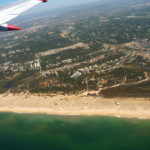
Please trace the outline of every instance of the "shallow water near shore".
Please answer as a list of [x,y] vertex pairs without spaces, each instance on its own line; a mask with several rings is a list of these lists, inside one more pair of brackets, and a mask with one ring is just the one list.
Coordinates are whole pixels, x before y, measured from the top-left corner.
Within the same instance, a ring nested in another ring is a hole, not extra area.
[[150,135],[150,120],[131,119],[110,117],[103,117],[93,116],[87,117],[83,116],[57,116],[37,114],[26,114],[4,113],[0,113],[0,149],[3,150],[36,150],[101,150],[99,149],[106,150],[150,150],[150,141],[149,143]]

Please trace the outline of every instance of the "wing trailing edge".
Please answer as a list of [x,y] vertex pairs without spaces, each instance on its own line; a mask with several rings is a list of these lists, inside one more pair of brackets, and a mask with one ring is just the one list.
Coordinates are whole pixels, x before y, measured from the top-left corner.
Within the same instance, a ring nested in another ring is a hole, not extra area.
[[0,13],[0,31],[8,31],[17,30],[21,30],[21,28],[6,24],[8,23],[5,23],[13,19],[25,11],[38,4],[42,2],[48,2],[48,0],[27,0],[23,2],[13,6],[6,9],[1,10]]

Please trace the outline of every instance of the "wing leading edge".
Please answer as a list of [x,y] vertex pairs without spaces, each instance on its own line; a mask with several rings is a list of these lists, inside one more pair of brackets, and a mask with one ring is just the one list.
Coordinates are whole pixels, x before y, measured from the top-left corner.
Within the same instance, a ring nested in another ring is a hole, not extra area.
[[23,2],[11,7],[0,11],[0,31],[2,31],[13,30],[14,27],[14,31],[15,30],[19,30],[22,29],[14,26],[8,25],[5,23],[13,19],[22,13],[34,6],[42,2],[46,2],[49,0],[28,0],[24,2]]

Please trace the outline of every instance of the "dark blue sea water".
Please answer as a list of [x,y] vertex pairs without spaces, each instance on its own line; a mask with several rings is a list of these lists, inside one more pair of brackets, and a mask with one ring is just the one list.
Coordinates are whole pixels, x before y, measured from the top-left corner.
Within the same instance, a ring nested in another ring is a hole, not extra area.
[[104,117],[91,117],[69,116],[56,116],[36,114],[22,114],[4,113],[0,113],[0,150],[150,150],[150,120],[126,119],[122,118]]

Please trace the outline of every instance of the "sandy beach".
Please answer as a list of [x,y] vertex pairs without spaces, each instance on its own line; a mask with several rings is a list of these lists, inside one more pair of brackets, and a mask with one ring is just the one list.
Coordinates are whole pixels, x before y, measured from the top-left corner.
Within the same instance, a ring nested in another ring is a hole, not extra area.
[[113,116],[120,117],[135,118],[146,119],[150,119],[150,99],[148,98],[120,98],[108,99],[100,97],[88,96],[81,96],[83,95],[74,96],[76,95],[68,96],[59,95],[55,96],[38,95],[24,94],[12,94],[8,93],[10,94],[1,94],[0,97],[0,112],[7,112],[28,113],[41,113],[59,115],[83,115],[90,116],[88,115],[107,116]]

